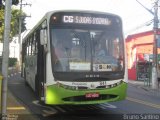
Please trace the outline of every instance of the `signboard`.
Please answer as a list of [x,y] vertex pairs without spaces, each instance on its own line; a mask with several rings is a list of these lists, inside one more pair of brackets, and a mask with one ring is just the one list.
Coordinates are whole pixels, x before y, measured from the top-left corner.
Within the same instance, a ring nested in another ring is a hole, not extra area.
[[57,12],[52,15],[50,20],[50,24],[55,25],[61,24],[66,25],[90,25],[105,27],[116,28],[116,29],[120,27],[121,29],[121,25],[122,25],[120,17],[113,15],[109,14],[105,13],[107,14],[97,13],[96,15],[96,13],[75,12]]
[[95,17],[81,16],[76,16],[70,15],[72,16],[64,15],[63,18],[63,22],[65,23],[69,23],[84,24],[90,24],[105,25],[110,25],[111,24],[111,20],[109,20],[109,18]]
[[151,70],[151,62],[138,62],[137,65],[137,80],[141,80],[139,81],[144,80],[150,81],[148,80],[150,80]]

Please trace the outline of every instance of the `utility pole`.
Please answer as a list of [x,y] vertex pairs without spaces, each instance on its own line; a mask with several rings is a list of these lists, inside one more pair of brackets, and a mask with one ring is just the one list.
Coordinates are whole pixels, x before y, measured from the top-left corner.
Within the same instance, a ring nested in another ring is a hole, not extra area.
[[158,1],[160,0],[155,0],[154,5],[154,12],[153,12],[144,6],[137,0],[136,0],[139,4],[154,16],[153,23],[154,21],[153,30],[154,34],[153,43],[153,55],[152,70],[152,87],[153,89],[157,89],[158,87],[157,72],[157,44],[158,34],[157,36],[158,24],[159,20],[158,19]]
[[152,71],[152,89],[157,89],[158,88],[157,73],[157,43],[158,35],[157,37],[158,24],[159,20],[158,19],[158,1],[160,0],[155,0],[154,7],[154,21],[153,30],[154,34],[153,47],[153,56]]
[[19,46],[19,67],[21,71],[21,52],[22,48],[21,43],[21,37],[22,27],[21,29],[22,23],[22,17],[31,17],[29,16],[22,16],[22,5],[30,5],[31,7],[31,4],[27,4],[26,2],[26,4],[22,4],[22,0],[20,0],[20,10],[19,23],[19,36],[18,40]]
[[20,10],[19,23],[19,36],[18,40],[19,46],[19,70],[21,70],[21,30],[22,32],[21,28],[22,22],[21,16],[22,18],[22,0],[20,0]]
[[2,83],[2,101],[1,105],[2,115],[2,120],[6,120],[7,118],[7,92],[8,76],[8,67],[9,51],[9,43],[10,29],[11,13],[11,8],[12,0],[6,0],[5,3],[5,22],[4,20],[5,24],[4,35],[3,48],[3,52],[2,67],[2,74],[3,78]]

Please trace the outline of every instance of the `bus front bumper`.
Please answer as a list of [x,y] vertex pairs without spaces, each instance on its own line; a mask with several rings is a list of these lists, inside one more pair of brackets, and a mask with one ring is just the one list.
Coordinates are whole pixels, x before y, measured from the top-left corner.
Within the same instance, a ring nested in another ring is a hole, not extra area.
[[53,85],[47,86],[46,90],[46,94],[45,103],[51,105],[69,104],[97,104],[102,103],[115,101],[124,100],[126,96],[127,87],[127,83],[123,82],[121,84],[115,87],[111,88],[100,89],[88,90],[74,90],[66,89],[62,87],[55,85]]

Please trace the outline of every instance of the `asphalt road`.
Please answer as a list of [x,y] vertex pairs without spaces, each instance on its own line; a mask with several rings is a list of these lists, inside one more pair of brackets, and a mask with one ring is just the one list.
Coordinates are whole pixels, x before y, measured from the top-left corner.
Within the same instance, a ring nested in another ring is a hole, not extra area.
[[130,120],[128,119],[137,120],[135,119],[142,120],[160,120],[160,93],[159,93],[155,91],[149,90],[139,86],[131,84],[128,85],[128,89],[127,96],[126,100],[122,101],[108,103],[95,105],[83,105],[79,106],[77,105],[53,106],[47,106],[39,104],[39,103],[36,99],[32,90],[27,86],[25,86],[24,81],[20,76],[20,74],[15,74],[11,76],[10,77],[8,83],[9,90],[10,90],[12,94],[28,108],[33,114],[37,115],[40,120],[108,120],[106,119],[113,120]]

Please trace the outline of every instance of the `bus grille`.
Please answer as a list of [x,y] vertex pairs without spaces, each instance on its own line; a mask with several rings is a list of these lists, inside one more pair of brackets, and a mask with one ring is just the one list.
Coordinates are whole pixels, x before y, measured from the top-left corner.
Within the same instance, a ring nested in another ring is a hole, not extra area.
[[81,96],[75,96],[64,98],[62,99],[65,101],[71,101],[75,102],[73,101],[77,102],[90,101],[103,100],[107,100],[116,98],[118,95],[117,95],[103,94],[98,97],[96,98],[86,98],[85,95]]

